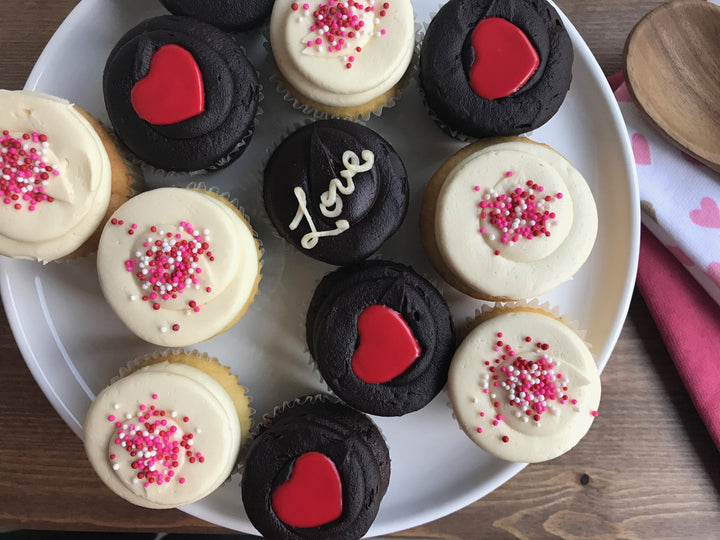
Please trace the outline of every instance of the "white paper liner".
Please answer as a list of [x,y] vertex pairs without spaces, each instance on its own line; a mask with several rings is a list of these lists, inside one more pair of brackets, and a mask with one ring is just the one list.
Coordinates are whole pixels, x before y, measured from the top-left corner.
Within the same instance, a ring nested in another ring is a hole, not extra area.
[[[547,301],[541,303],[537,298],[517,301],[497,302],[493,304],[483,304],[475,312],[475,317],[467,317],[462,340],[478,325],[485,320],[492,318],[493,312],[497,311],[499,313],[525,308],[526,309],[539,310],[563,323],[578,336],[589,350],[592,350],[592,345],[585,340],[587,331],[581,327],[578,321],[570,318],[570,316],[561,312],[558,306],[553,306]],[[597,363],[597,357],[593,356]]]
[[420,36],[421,24],[417,22],[417,17],[414,13],[415,49],[406,71],[395,86],[395,94],[385,103],[380,105],[375,109],[354,117],[350,115],[342,116],[319,111],[306,104],[300,102],[285,85],[275,62],[271,46],[269,32],[269,23],[263,32],[264,46],[268,53],[266,60],[271,67],[269,80],[276,85],[276,90],[281,96],[284,101],[290,103],[293,109],[309,115],[316,119],[340,119],[352,121],[367,121],[373,116],[381,117],[384,109],[393,108],[397,103],[407,88],[410,81],[415,77],[415,73],[418,68],[417,44]]
[[[426,111],[431,118],[441,130],[453,138],[462,142],[469,143],[478,140],[478,137],[466,134],[449,126],[437,116],[435,112],[430,108],[427,102],[421,80],[420,58],[421,54],[422,46],[427,29],[430,23],[435,17],[443,4],[438,4],[438,11],[430,12],[430,22],[423,23],[422,28],[419,32],[419,37],[416,44],[417,68],[414,75],[415,80],[422,99],[423,105]],[[532,136],[534,129],[517,135],[518,136]]]
[[[118,374],[110,379],[110,384],[113,384],[130,373],[135,371],[142,364],[149,361],[161,359],[170,356],[183,354],[205,360],[209,362],[224,366],[218,359],[196,349],[189,349],[177,348],[152,352],[128,361],[126,365],[120,368]],[[231,479],[233,475],[241,473],[244,466],[244,460],[251,442],[254,437],[255,431],[257,426],[254,417],[256,410],[251,407],[252,400],[252,396],[249,395],[246,387],[240,384],[239,379],[237,384],[246,390],[244,395],[249,399],[248,406],[250,418],[250,424],[247,434],[243,432],[239,452],[235,464],[227,479],[220,485],[226,485]]]

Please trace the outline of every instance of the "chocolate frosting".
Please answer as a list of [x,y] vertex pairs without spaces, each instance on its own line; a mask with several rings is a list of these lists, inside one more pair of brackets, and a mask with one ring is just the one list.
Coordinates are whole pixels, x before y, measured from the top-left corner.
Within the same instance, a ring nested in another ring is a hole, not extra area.
[[[316,289],[310,304],[306,321],[306,338],[310,352],[313,356],[324,379],[336,395],[355,408],[371,414],[383,416],[398,416],[420,409],[433,399],[445,385],[456,342],[450,311],[441,294],[427,281],[407,266],[387,261],[371,260],[349,267],[342,268],[325,276]],[[351,358],[359,343],[357,321],[359,316],[368,306],[376,304],[384,305],[398,312],[410,328],[421,349],[420,355],[405,372],[385,383],[371,384],[359,379],[351,369]]]
[[[517,135],[541,126],[557,112],[570,86],[573,57],[572,43],[556,11],[544,0],[449,0],[431,21],[424,38],[420,61],[420,80],[427,105],[447,127],[467,135],[478,137]],[[480,21],[490,17],[503,18],[521,29],[529,39],[539,56],[540,64],[529,80],[516,92],[508,97],[490,100],[478,96],[470,87],[468,73],[475,57],[470,38],[473,29]]]
[[[307,398],[303,402],[291,405],[274,417],[269,425],[261,427],[248,453],[242,480],[242,496],[245,509],[251,522],[265,538],[290,540],[359,539],[367,532],[378,511],[380,503],[388,487],[390,475],[390,458],[388,449],[377,427],[368,417],[341,404]],[[323,453],[334,462],[340,476],[342,487],[342,513],[339,518],[322,526],[309,528],[293,528],[280,521],[272,509],[271,496],[274,489],[288,480],[295,460],[301,455],[313,451]]]
[[[236,148],[252,127],[259,100],[259,85],[255,69],[231,37],[213,26],[186,17],[160,16],[143,22],[126,33],[112,50],[105,67],[103,82],[105,102],[110,120],[121,141],[142,160],[158,168],[179,171],[191,171],[224,166],[240,155],[244,147]],[[171,125],[153,125],[140,118],[131,104],[130,97],[132,89],[139,80],[147,76],[152,56],[162,45],[177,44],[191,53],[201,71],[204,88],[204,113]]]
[[247,30],[261,25],[269,16],[273,6],[274,0],[172,0],[159,0],[172,14],[192,17],[214,25],[224,30]]
[[[304,254],[331,264],[344,265],[364,259],[377,250],[387,238],[395,232],[405,218],[408,202],[408,187],[406,170],[400,158],[389,143],[369,128],[345,120],[322,120],[301,128],[289,136],[273,153],[265,169],[263,190],[265,207],[274,226],[282,236]],[[337,217],[326,217],[320,211],[320,195],[328,190],[330,179],[337,178],[346,183],[339,173],[344,169],[342,160],[343,152],[351,150],[360,158],[363,150],[370,150],[374,155],[374,165],[370,170],[356,174],[353,178],[356,190],[351,194],[342,196],[342,212]],[[303,219],[295,230],[289,229],[298,209],[298,201],[293,191],[299,185],[307,196],[307,208],[318,231],[335,230],[337,220],[348,220],[350,227],[339,235],[322,237],[312,249],[306,249],[301,244],[302,237],[311,231],[307,220]]]

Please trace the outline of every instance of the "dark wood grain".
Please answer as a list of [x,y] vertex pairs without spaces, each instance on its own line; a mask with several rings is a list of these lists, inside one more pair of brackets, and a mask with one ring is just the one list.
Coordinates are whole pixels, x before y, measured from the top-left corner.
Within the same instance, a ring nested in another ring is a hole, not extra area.
[[[641,298],[636,296],[617,346],[602,376],[603,394],[599,417],[585,439],[571,452],[549,463],[533,465],[481,500],[449,516],[395,536],[458,539],[493,538],[716,538],[720,529],[720,457],[677,376],[671,360]],[[38,528],[42,529],[225,532],[219,528],[175,510],[153,511],[131,506],[110,493],[95,476],[85,458],[82,445],[48,403],[25,366],[3,313],[0,317],[0,434],[0,528]],[[72,0],[36,1],[3,0],[0,11],[0,88],[21,88],[44,44],[76,3]],[[624,39],[640,17],[662,2],[655,0],[562,0],[558,3],[587,41],[607,75],[621,68]]]

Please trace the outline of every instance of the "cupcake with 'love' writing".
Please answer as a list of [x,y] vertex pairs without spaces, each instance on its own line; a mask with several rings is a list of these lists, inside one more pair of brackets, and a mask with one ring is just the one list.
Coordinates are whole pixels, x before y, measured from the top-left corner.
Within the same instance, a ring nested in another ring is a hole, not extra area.
[[264,170],[263,197],[265,207],[273,225],[280,235],[305,255],[334,265],[345,265],[365,259],[377,250],[402,224],[408,208],[409,192],[406,169],[402,160],[391,144],[374,131],[364,126],[344,120],[332,119],[317,121],[299,128],[285,138],[273,152]]

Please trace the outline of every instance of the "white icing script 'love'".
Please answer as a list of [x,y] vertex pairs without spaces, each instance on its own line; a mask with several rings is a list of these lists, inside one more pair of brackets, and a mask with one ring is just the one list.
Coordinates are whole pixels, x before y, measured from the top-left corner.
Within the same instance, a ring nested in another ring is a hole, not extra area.
[[[342,198],[337,194],[350,195],[356,190],[353,178],[356,174],[370,170],[374,164],[374,153],[368,150],[363,150],[360,155],[365,163],[361,164],[357,154],[348,150],[343,153],[342,160],[345,169],[340,172],[340,176],[348,182],[344,185],[339,179],[334,178],[330,181],[328,190],[322,193],[320,197],[320,210],[323,215],[330,218],[340,216],[343,207]],[[307,208],[307,199],[304,190],[299,186],[293,189],[298,202],[298,207],[295,217],[289,226],[290,230],[296,230],[304,216],[312,232],[303,235],[301,241],[302,248],[311,249],[315,247],[321,237],[336,236],[349,229],[350,225],[347,220],[337,220],[335,224],[336,228],[331,230],[318,232]]]

